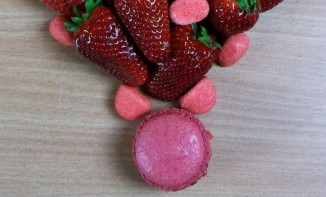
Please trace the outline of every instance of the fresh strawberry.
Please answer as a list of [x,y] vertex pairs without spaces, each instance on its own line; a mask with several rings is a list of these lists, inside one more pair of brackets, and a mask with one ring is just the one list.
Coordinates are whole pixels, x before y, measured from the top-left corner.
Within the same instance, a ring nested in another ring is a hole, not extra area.
[[138,47],[143,53],[148,60],[155,63],[168,59],[170,52],[170,29],[168,7],[168,0],[115,0],[114,5],[117,13]]
[[68,16],[74,16],[74,12],[73,10],[75,6],[81,9],[82,9],[85,4],[85,0],[40,0],[48,6],[55,10],[61,14]]
[[81,55],[99,65],[124,83],[130,86],[138,86],[143,84],[146,82],[148,75],[147,66],[143,59],[135,52],[135,48],[126,36],[125,32],[114,13],[111,9],[103,5],[100,5],[101,0],[93,1],[95,0],[89,0],[86,4],[86,13],[82,15],[77,14],[77,17],[71,17],[74,24],[70,23],[65,24],[68,30],[74,31],[74,41],[77,49]]
[[271,9],[283,1],[284,0],[260,0],[261,12],[263,12],[267,11]]
[[170,58],[166,61],[158,64],[148,82],[146,85],[146,89],[149,94],[157,98],[168,101],[177,99],[189,89],[202,79],[205,74],[209,71],[215,59],[214,54],[217,49],[218,44],[208,35],[205,28],[202,28],[201,35],[197,36],[194,32],[198,32],[193,25],[193,32],[191,26],[187,26],[174,26],[171,32],[172,38],[171,43],[172,53]]
[[218,34],[227,37],[236,34],[241,33],[250,29],[255,25],[259,17],[259,6],[257,0],[210,0],[210,8],[209,21],[216,34]]

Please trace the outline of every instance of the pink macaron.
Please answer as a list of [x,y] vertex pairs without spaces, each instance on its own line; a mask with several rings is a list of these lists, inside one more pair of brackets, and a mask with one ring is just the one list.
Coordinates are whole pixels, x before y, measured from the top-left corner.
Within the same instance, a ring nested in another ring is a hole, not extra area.
[[173,108],[171,109],[165,109],[151,114],[142,122],[138,129],[134,140],[133,149],[133,156],[136,166],[144,180],[151,185],[165,191],[175,191],[183,189],[196,183],[200,178],[206,174],[208,164],[211,154],[210,141],[212,137],[211,133],[206,130],[201,122],[189,112],[185,110]]

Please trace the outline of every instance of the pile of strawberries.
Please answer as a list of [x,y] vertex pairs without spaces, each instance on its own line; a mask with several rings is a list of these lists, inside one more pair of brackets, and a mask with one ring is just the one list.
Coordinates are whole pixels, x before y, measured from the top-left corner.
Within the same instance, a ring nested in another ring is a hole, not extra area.
[[[73,43],[80,54],[86,58],[99,65],[125,84],[132,87],[143,86],[148,94],[159,99],[169,101],[179,98],[204,77],[215,61],[223,66],[223,58],[232,58],[238,54],[223,53],[223,49],[217,42],[224,43],[230,37],[248,30],[253,27],[258,19],[260,13],[270,9],[283,0],[208,0],[176,0],[172,2],[167,0],[102,0],[49,0],[41,0],[46,4],[68,18],[65,25],[68,30],[73,32]],[[196,24],[187,24],[187,16],[189,23],[199,22],[198,29]],[[191,5],[203,5],[204,7],[195,8]],[[178,21],[183,21],[179,26]]]

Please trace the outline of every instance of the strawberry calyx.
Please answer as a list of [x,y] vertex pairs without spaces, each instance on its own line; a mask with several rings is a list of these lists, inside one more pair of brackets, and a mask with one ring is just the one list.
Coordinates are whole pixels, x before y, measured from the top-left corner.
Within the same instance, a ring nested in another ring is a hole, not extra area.
[[197,24],[192,24],[192,29],[195,35],[193,39],[203,44],[209,48],[212,49],[216,47],[221,48],[221,45],[217,42],[215,37],[209,34],[208,33],[206,28],[202,26],[200,26],[200,31],[198,31],[198,29]]
[[71,17],[72,22],[65,22],[64,25],[68,31],[76,32],[84,22],[88,20],[93,10],[98,7],[102,4],[102,0],[87,0],[85,4],[85,8],[86,12],[84,13],[83,13],[76,7],[73,8],[73,10],[76,16],[75,17]]
[[245,11],[250,14],[251,13],[252,13],[256,12],[257,8],[257,0],[236,0],[238,4],[240,9],[244,11]]

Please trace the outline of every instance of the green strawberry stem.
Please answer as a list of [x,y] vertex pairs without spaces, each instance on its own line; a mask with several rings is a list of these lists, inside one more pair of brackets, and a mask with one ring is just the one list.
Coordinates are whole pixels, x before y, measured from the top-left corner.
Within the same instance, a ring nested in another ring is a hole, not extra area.
[[85,8],[86,12],[82,14],[82,12],[76,7],[73,8],[73,10],[76,16],[75,17],[71,17],[72,22],[65,22],[64,25],[68,31],[72,31],[73,32],[77,31],[84,22],[88,20],[93,10],[102,4],[102,0],[87,0],[85,4]]
[[194,33],[195,34],[194,39],[203,44],[209,48],[212,49],[216,47],[221,48],[221,46],[216,40],[216,38],[211,35],[209,35],[206,28],[202,26],[200,27],[201,29],[200,33],[198,30],[197,24],[192,24],[192,29]]
[[247,13],[251,13],[256,12],[257,8],[257,0],[236,0],[238,3],[240,9],[246,11]]

